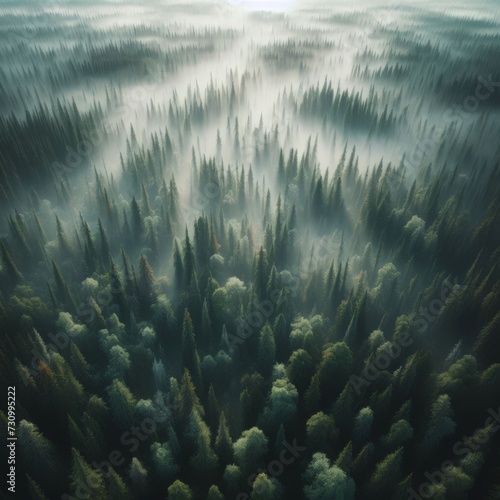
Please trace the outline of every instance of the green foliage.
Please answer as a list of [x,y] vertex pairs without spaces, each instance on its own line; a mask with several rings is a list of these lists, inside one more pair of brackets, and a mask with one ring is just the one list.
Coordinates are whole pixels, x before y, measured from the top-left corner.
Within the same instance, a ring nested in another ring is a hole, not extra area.
[[341,391],[351,374],[353,359],[351,351],[347,345],[343,342],[339,342],[328,348],[323,352],[323,357],[318,369],[321,397],[323,402],[330,402]]
[[196,386],[201,388],[201,372],[199,355],[196,348],[196,344],[192,321],[189,312],[185,310],[182,334],[182,350],[183,368],[189,371]]
[[266,429],[271,429],[275,432],[280,423],[283,423],[287,428],[293,424],[297,412],[298,392],[294,385],[289,382],[287,378],[279,378],[273,382],[267,405],[265,407],[261,418],[262,424]]
[[118,498],[128,500],[132,498],[132,496],[127,486],[121,476],[112,468],[111,468],[109,472],[108,484],[107,489],[107,495],[111,498]]
[[146,468],[142,464],[137,457],[133,457],[129,469],[129,475],[134,486],[136,490],[141,491],[145,489],[147,483],[148,477],[148,472]]
[[216,485],[212,485],[209,489],[208,493],[207,500],[225,500],[224,496]]
[[330,415],[326,415],[322,412],[318,412],[307,420],[306,429],[307,448],[313,453],[322,452],[331,457],[333,454],[338,436],[338,430],[333,419]]
[[268,448],[268,440],[264,433],[257,427],[252,427],[252,428],[244,431],[239,439],[235,441],[233,446],[234,450],[234,456],[237,463],[244,471],[249,471],[258,466],[262,458],[267,454]]
[[114,379],[110,386],[107,389],[110,407],[115,421],[118,426],[123,429],[129,428],[134,422],[134,416],[135,400],[133,395],[126,385],[118,379]]
[[211,446],[211,434],[209,429],[199,414],[196,408],[193,408],[190,418],[189,427],[187,434],[195,444],[196,450],[190,459],[190,464],[193,470],[201,481],[208,482],[213,475],[218,464],[218,459]]
[[231,463],[233,459],[233,444],[226,421],[225,417],[224,412],[221,412],[220,415],[219,425],[217,435],[215,441],[215,450],[218,456],[220,461],[222,465],[227,465]]
[[412,439],[413,435],[413,428],[406,420],[402,419],[394,423],[387,434],[381,437],[381,442],[388,450],[392,450],[401,447],[405,445]]
[[253,500],[272,500],[278,498],[277,493],[277,488],[275,484],[270,480],[266,474],[262,473],[256,476],[253,483],[252,487],[252,491],[249,497]]
[[197,413],[202,417],[206,414],[196,393],[196,390],[188,370],[184,370],[181,382],[180,392],[176,396],[176,406],[178,409],[178,415],[180,422],[185,423],[191,414],[192,410],[196,409]]
[[311,461],[306,470],[304,477],[307,484],[304,488],[304,495],[307,500],[325,500],[333,498],[343,500],[353,500],[355,493],[355,486],[354,481],[335,465],[331,465],[329,459],[322,453],[314,453]]
[[258,363],[260,372],[265,378],[269,377],[276,360],[276,346],[273,332],[268,322],[266,323],[262,329],[259,338]]
[[394,488],[395,484],[399,483],[401,472],[401,467],[403,451],[403,448],[399,448],[398,450],[386,456],[383,460],[376,465],[376,468],[370,480],[370,489],[378,496],[387,497]]
[[356,417],[354,422],[353,435],[353,443],[364,445],[369,439],[371,432],[374,414],[373,410],[369,406],[361,409]]
[[190,487],[181,481],[177,480],[171,484],[168,488],[168,498],[172,500],[193,500],[194,496],[192,491]]
[[53,444],[41,433],[36,425],[23,419],[19,422],[17,435],[19,442],[19,447],[20,455],[26,465],[27,471],[33,478],[42,484],[46,484],[55,478],[56,471],[55,452]]
[[[432,492],[435,499],[497,498],[494,423],[485,420],[496,412],[500,379],[500,170],[493,138],[498,136],[498,20],[414,10],[401,24],[398,11],[390,9],[391,23],[371,21],[368,11],[330,13],[312,5],[292,22],[286,13],[242,13],[241,22],[207,28],[192,22],[184,5],[175,5],[172,29],[143,21],[138,7],[133,27],[99,22],[99,29],[73,9],[65,11],[63,24],[50,13],[48,26],[30,20],[37,13],[8,14],[9,35],[1,46],[0,193],[3,226],[0,237],[0,361],[5,379],[16,388],[18,447],[19,497],[52,498],[67,490],[74,498],[236,498],[377,499],[400,500],[436,465],[456,454],[455,448],[482,423],[489,442],[460,456]],[[175,82],[208,58],[220,69],[224,56],[238,50],[237,65],[204,82],[177,89]],[[273,79],[289,82],[258,118],[253,107]],[[337,63],[337,48],[350,80],[314,82],[314,74]],[[170,96],[154,91],[135,112],[119,116],[144,84],[166,88]],[[244,69],[248,21],[262,37],[251,50],[255,71]],[[108,461],[123,446],[131,447],[125,464],[97,471],[95,465]],[[339,33],[335,42],[315,35],[321,25]],[[356,27],[374,24],[369,42],[354,34]],[[276,458],[284,465],[278,481],[267,468]],[[290,443],[305,440],[307,451],[296,456]],[[274,40],[275,34],[287,32],[290,40]],[[195,6],[205,20],[209,7]],[[8,412],[0,411],[6,430]],[[273,32],[261,28],[269,20]]]
[[72,448],[72,470],[70,478],[71,482],[70,486],[73,494],[78,497],[85,493],[93,498],[97,500],[105,500],[106,496],[104,480],[100,471],[98,471],[93,468],[87,463],[76,449]]
[[152,454],[152,458],[155,469],[160,478],[172,479],[176,474],[178,470],[178,467],[175,461],[168,442],[161,444],[156,442],[151,445],[150,449]]
[[314,365],[311,357],[304,349],[296,349],[290,357],[287,368],[287,374],[290,380],[297,388],[301,392],[309,385],[311,377],[314,371]]
[[230,464],[224,469],[223,478],[227,488],[231,495],[236,495],[238,491],[240,481],[242,477],[242,472],[240,467],[234,464]]

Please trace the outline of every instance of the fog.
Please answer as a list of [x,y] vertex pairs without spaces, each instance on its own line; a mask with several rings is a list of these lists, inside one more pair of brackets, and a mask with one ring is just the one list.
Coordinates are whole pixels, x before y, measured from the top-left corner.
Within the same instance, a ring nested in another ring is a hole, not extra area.
[[[192,123],[191,135],[180,144],[176,132],[172,131],[178,165],[176,180],[182,194],[188,191],[193,146],[197,156],[215,156],[217,129],[221,132],[223,154],[220,160],[232,166],[252,164],[255,179],[262,183],[263,176],[273,188],[273,204],[281,186],[275,186],[272,169],[276,164],[279,148],[296,148],[301,156],[310,137],[318,142],[315,164],[322,173],[337,166],[345,144],[355,147],[360,173],[383,160],[398,165],[404,153],[408,156],[419,143],[421,126],[440,126],[440,118],[449,103],[426,85],[423,74],[441,71],[446,81],[454,82],[459,61],[471,61],[464,78],[478,78],[474,66],[474,48],[464,40],[458,47],[454,40],[463,23],[481,23],[476,35],[484,37],[486,45],[497,40],[494,9],[455,10],[446,22],[445,6],[428,3],[370,5],[353,9],[337,3],[328,8],[309,3],[287,1],[263,2],[244,1],[210,3],[154,2],[144,5],[107,3],[89,8],[84,4],[51,2],[42,10],[19,6],[10,12],[3,29],[3,115],[15,114],[20,119],[39,102],[75,102],[81,113],[99,105],[114,128],[112,140],[95,147],[83,161],[103,172],[103,161],[117,181],[120,176],[119,155],[124,152],[126,135],[132,125],[140,142],[170,125],[175,127],[183,124],[148,118],[151,105],[165,113],[172,102],[181,108],[205,101],[210,85],[226,97],[217,113],[208,113],[202,124]],[[376,100],[372,113],[393,115],[395,123],[391,132],[378,137],[366,127],[344,127],[341,115],[325,122],[320,113],[306,118],[299,112],[306,91],[322,87],[327,79],[333,90],[358,95],[362,104],[372,92]],[[378,71],[399,63],[404,69],[406,60],[420,60],[401,76],[369,77]],[[482,116],[480,110],[458,122],[455,140],[460,141]],[[255,161],[255,150],[262,150],[264,137],[273,135],[278,131],[266,163]],[[233,156],[234,118],[238,118],[241,150]],[[118,114],[106,101],[106,94],[118,93]],[[229,111],[227,98],[233,84],[238,102]],[[415,176],[415,166],[410,162],[407,173]],[[45,160],[64,162],[64,155]],[[483,152],[490,157],[496,151],[490,147]],[[82,180],[74,177],[70,181],[73,187]],[[239,92],[243,76],[246,88]],[[226,134],[229,119],[232,136]],[[74,215],[83,207],[73,207]],[[484,75],[492,72],[482,66]],[[66,82],[60,76],[69,72]],[[256,134],[260,121],[264,127]],[[401,86],[401,78],[409,84]]]
[[[415,343],[404,359],[430,349],[435,371],[446,370],[460,348],[486,363],[488,349],[478,342],[479,332],[493,324],[499,239],[498,216],[500,138],[500,12],[496,1],[464,2],[449,1],[371,2],[279,0],[155,1],[8,1],[0,6],[0,305],[0,315],[12,331],[18,331],[24,354],[31,342],[43,342],[53,329],[70,330],[67,313],[76,326],[70,337],[97,372],[83,383],[86,391],[107,399],[106,387],[118,380],[128,384],[137,399],[150,401],[166,388],[186,369],[184,331],[192,316],[196,340],[194,351],[209,365],[219,354],[235,366],[233,378],[217,387],[234,434],[259,422],[274,440],[278,431],[264,416],[244,421],[239,407],[244,377],[253,372],[259,350],[257,335],[238,350],[228,342],[270,290],[279,292],[280,304],[265,323],[291,339],[309,321],[310,337],[278,346],[278,362],[290,365],[292,352],[307,351],[314,369],[299,389],[299,416],[285,431],[304,435],[307,402],[316,389],[312,375],[332,346],[345,345],[354,352],[353,373],[365,367],[384,338],[396,340],[402,329],[446,281],[457,277],[469,287],[460,300],[474,302],[462,317],[450,300],[425,333],[414,333]],[[114,342],[133,357],[132,367],[117,370],[109,348]],[[135,496],[147,490],[153,499],[168,486],[155,476],[145,487],[132,482]],[[19,373],[31,360],[15,351],[5,355]],[[153,359],[157,384],[158,360],[165,364],[162,389],[153,385],[150,365]],[[267,397],[284,364],[265,372]],[[336,399],[325,396],[313,412],[330,412]],[[195,380],[204,406],[212,384]],[[192,472],[185,457],[178,459],[183,480]],[[386,388],[381,381],[380,391],[362,403],[369,408]],[[208,323],[216,340],[198,339]],[[57,495],[69,485],[62,482],[46,488]],[[368,498],[366,483],[354,476],[357,489]],[[349,430],[341,429],[342,449],[350,441]],[[403,357],[390,375],[397,379],[403,366]],[[434,402],[413,394],[426,409]],[[355,452],[361,454],[361,441],[354,440]],[[297,479],[291,478],[284,491],[289,492]],[[49,354],[51,370],[59,359]],[[63,450],[66,441],[51,436]],[[114,299],[99,302],[106,292]],[[471,424],[466,415],[459,425]],[[119,281],[119,295],[111,287]],[[335,398],[343,388],[334,386]]]

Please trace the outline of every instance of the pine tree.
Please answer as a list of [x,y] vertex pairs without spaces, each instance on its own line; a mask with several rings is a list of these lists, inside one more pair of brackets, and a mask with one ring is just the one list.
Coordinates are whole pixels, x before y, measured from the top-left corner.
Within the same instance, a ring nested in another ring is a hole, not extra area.
[[276,361],[276,347],[273,332],[268,322],[263,327],[259,337],[258,364],[260,373],[266,378],[270,376],[274,365]]
[[268,440],[263,431],[256,427],[253,427],[244,431],[239,439],[235,442],[233,446],[235,461],[244,471],[251,471],[258,466],[263,457],[267,454],[268,448]]
[[205,296],[202,308],[200,335],[200,344],[202,348],[207,349],[211,346],[212,332],[212,324],[211,320],[207,300]]
[[48,500],[47,496],[45,495],[40,487],[29,475],[30,474],[26,474],[26,476],[28,484],[29,491],[32,498],[36,498],[38,500]]
[[192,275],[195,270],[195,259],[193,250],[192,246],[190,242],[188,231],[186,226],[185,234],[184,247],[183,261],[184,277],[184,287],[189,287]]
[[197,277],[196,272],[193,272],[190,282],[188,292],[188,308],[190,315],[192,319],[197,332],[197,340],[199,340],[201,336],[201,327],[202,305],[202,300],[200,292],[199,285]]
[[370,492],[375,496],[381,498],[388,498],[395,487],[401,479],[401,466],[403,455],[403,448],[399,448],[398,450],[390,454],[377,464],[375,471],[370,480]]
[[57,237],[60,253],[63,259],[70,258],[72,254],[70,245],[67,239],[67,237],[63,228],[60,220],[56,214]]
[[184,483],[179,480],[178,479],[168,487],[168,496],[169,500],[194,500],[194,496],[192,491],[190,487]]
[[144,223],[142,214],[138,204],[134,196],[131,203],[131,215],[133,236],[134,240],[138,240],[142,236],[144,232]]
[[353,444],[353,449],[357,450],[365,445],[368,441],[371,433],[374,414],[373,410],[369,407],[366,407],[361,409],[355,419],[354,423],[352,440]]
[[321,399],[324,404],[332,402],[347,381],[352,369],[353,358],[352,353],[348,346],[343,342],[339,342],[328,348],[323,353],[323,358],[318,369],[318,373],[320,380]]
[[219,458],[221,465],[225,466],[233,462],[233,444],[226,421],[224,412],[220,412],[219,425],[217,435],[215,442],[215,450]]
[[251,500],[273,500],[279,497],[278,489],[275,483],[276,480],[272,481],[265,473],[259,473],[255,478],[253,482],[251,495],[250,496]]
[[107,493],[108,498],[117,498],[125,500],[131,500],[132,496],[129,490],[121,476],[111,467],[109,470]]
[[109,387],[108,385],[107,391],[110,405],[114,419],[119,428],[124,429],[129,428],[134,422],[135,400],[133,395],[126,385],[116,378]]
[[101,244],[101,260],[104,267],[109,267],[111,257],[110,252],[109,244],[100,219],[99,217],[98,221],[98,225]]
[[222,494],[219,489],[216,485],[212,485],[209,489],[208,493],[207,500],[225,500],[225,498]]
[[70,308],[71,312],[76,311],[76,306],[73,298],[63,277],[56,263],[52,259],[52,265],[56,288],[57,297],[58,301],[64,304]]
[[174,242],[173,256],[174,274],[174,286],[176,291],[180,294],[183,289],[184,291],[184,277],[185,275],[184,266],[177,241],[176,239]]
[[23,280],[23,276],[18,269],[10,253],[7,249],[3,241],[0,244],[0,248],[5,269],[6,278],[10,288],[13,288],[19,283]]
[[201,482],[208,483],[212,479],[218,464],[218,459],[211,446],[211,434],[208,427],[194,407],[191,414],[191,432],[195,428],[195,435],[196,451],[191,457],[190,462],[192,469]]
[[55,449],[52,443],[41,433],[36,425],[25,420],[21,420],[19,423],[17,436],[19,440],[19,448],[20,456],[25,466],[27,473],[31,475],[34,479],[43,485],[51,485],[51,482],[55,480],[57,472],[55,458]]
[[109,273],[113,302],[118,306],[121,318],[125,318],[128,311],[126,301],[125,294],[122,283],[121,278],[114,262],[111,259],[111,264]]
[[182,333],[182,352],[183,368],[189,370],[189,373],[192,375],[194,384],[197,388],[201,389],[202,383],[200,363],[200,359],[197,350],[192,321],[189,312],[185,309]]
[[162,444],[156,442],[151,445],[150,449],[152,454],[152,458],[155,469],[159,477],[170,480],[177,474],[178,468],[168,442]]
[[101,472],[93,468],[86,462],[76,448],[72,448],[72,463],[70,479],[70,487],[73,494],[78,498],[85,494],[88,496],[97,500],[106,500],[107,497],[103,478]]
[[374,463],[375,449],[374,444],[370,442],[360,451],[354,460],[352,466],[352,474],[354,481],[358,484],[366,484],[367,480],[367,471],[372,470],[375,464]]
[[181,381],[180,391],[177,397],[176,406],[178,409],[178,421],[184,424],[187,422],[193,408],[195,408],[201,417],[205,416],[205,412],[196,393],[196,389],[191,378],[191,376],[188,370],[184,369]]
[[286,181],[285,164],[283,150],[284,149],[280,148],[279,158],[278,165],[278,185],[280,188],[285,186]]
[[[214,431],[217,429],[218,421],[219,423],[220,410],[217,398],[212,383],[210,383],[208,394],[208,401],[206,405],[207,413],[207,421],[211,429]],[[214,366],[217,366],[214,359]]]
[[352,463],[353,459],[352,454],[352,443],[350,440],[349,442],[342,451],[339,455],[335,463],[335,465],[344,471],[345,473],[350,475],[352,467]]
[[500,312],[498,312],[492,320],[481,330],[473,347],[473,351],[483,363],[485,367],[494,363],[498,363],[499,359],[498,355],[500,343],[498,337],[498,332],[500,328]]
[[292,353],[289,359],[287,367],[287,375],[290,380],[297,388],[301,393],[309,386],[314,370],[314,365],[311,356],[303,349],[298,349]]
[[283,423],[281,421],[276,437],[274,449],[276,454],[279,455],[282,451],[284,448],[284,444],[286,441],[286,436],[285,429]]
[[306,425],[306,440],[308,448],[314,453],[317,452],[323,452],[329,456],[333,455],[338,435],[338,430],[335,424],[334,418],[322,412],[318,412],[308,419]]
[[320,409],[321,400],[320,383],[320,379],[319,374],[317,371],[312,378],[309,386],[305,394],[305,406],[307,414],[311,415],[315,413]]
[[143,315],[147,315],[147,314],[154,299],[155,293],[154,285],[155,281],[154,273],[145,255],[141,254],[139,265],[139,275],[138,288],[139,296],[138,294],[139,304]]
[[129,474],[133,484],[138,493],[143,493],[147,485],[148,479],[148,472],[146,468],[142,464],[137,457],[133,457],[129,469]]
[[261,245],[258,255],[255,266],[254,277],[254,282],[257,299],[259,302],[265,299],[266,297],[268,282],[270,278],[268,276],[268,267],[267,258],[264,250]]

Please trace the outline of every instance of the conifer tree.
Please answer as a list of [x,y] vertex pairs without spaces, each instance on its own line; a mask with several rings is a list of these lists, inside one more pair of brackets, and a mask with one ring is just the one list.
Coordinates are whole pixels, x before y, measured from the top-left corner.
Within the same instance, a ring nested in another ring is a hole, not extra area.
[[179,422],[186,423],[193,408],[197,408],[196,409],[202,418],[205,414],[205,412],[196,393],[196,389],[191,378],[191,376],[188,370],[184,369],[181,381],[180,391],[177,397],[176,406],[178,409]]
[[269,323],[266,323],[263,328],[259,336],[258,364],[260,373],[266,378],[270,376],[274,365],[276,361],[276,346],[273,333]]
[[130,390],[122,381],[115,379],[107,389],[109,401],[114,420],[119,427],[123,429],[129,428],[134,422],[135,398]]
[[107,496],[103,477],[101,472],[93,468],[86,462],[76,448],[72,448],[72,462],[70,480],[70,487],[72,492],[77,498],[86,495],[97,500],[105,500]]
[[129,489],[120,475],[111,467],[109,470],[108,484],[107,489],[107,494],[109,498],[119,498],[125,500],[131,500],[132,496]]
[[155,293],[154,285],[155,281],[154,273],[145,255],[141,254],[139,263],[138,298],[142,313],[146,315],[154,299]]
[[212,485],[209,489],[208,493],[207,500],[225,500],[224,496],[216,485]]
[[194,383],[197,388],[201,389],[202,385],[200,362],[200,359],[197,351],[193,325],[189,312],[185,309],[182,333],[182,354],[183,368],[189,370],[189,373],[192,375]]
[[225,417],[224,412],[220,413],[219,425],[217,434],[215,442],[215,450],[219,458],[221,465],[225,466],[232,463],[233,457],[233,444],[226,421]]
[[148,477],[148,472],[146,468],[142,464],[137,457],[133,457],[129,469],[129,475],[131,479],[135,489],[139,494],[144,492],[147,485]]
[[131,228],[133,233],[134,240],[138,240],[142,236],[144,232],[144,223],[142,214],[138,204],[134,196],[131,203],[131,216],[132,224]]
[[190,487],[184,483],[179,480],[175,480],[168,488],[168,498],[171,500],[194,500],[194,496],[192,491]]
[[19,446],[20,456],[26,466],[27,473],[36,481],[44,485],[50,485],[51,481],[55,480],[56,474],[55,449],[53,444],[41,433],[36,425],[25,420],[21,420],[19,423],[17,436],[19,440]]

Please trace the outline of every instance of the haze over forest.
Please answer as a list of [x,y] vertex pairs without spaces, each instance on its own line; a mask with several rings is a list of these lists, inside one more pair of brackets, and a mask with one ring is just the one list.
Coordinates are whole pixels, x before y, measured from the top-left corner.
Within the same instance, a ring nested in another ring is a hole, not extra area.
[[4,443],[15,420],[15,493],[22,499],[282,499],[422,499],[500,499],[500,11],[497,1],[463,2],[324,2],[279,0],[99,2],[49,1],[4,1],[0,9],[0,373],[6,388],[15,386],[15,405],[0,408]]

